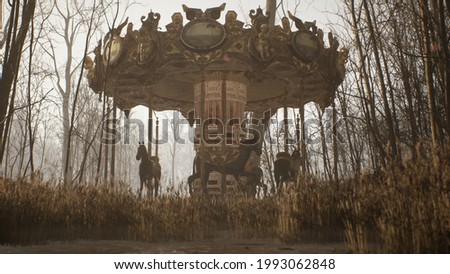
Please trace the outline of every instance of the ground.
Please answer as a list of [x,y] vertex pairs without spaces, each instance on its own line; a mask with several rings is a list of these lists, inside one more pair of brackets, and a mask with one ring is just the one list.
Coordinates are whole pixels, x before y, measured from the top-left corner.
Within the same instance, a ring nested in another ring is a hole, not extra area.
[[296,254],[320,254],[347,253],[348,250],[344,243],[336,243],[316,244],[312,243],[304,244],[299,243],[291,244],[283,243],[270,240],[248,240],[221,239],[217,240],[189,242],[174,242],[152,243],[125,241],[98,241],[80,240],[69,242],[54,242],[44,245],[18,246],[0,246],[0,253],[4,254],[9,253],[19,254],[22,253],[33,254],[37,253],[78,254],[112,254],[135,253],[148,253],[152,254],[165,253],[180,253],[193,254],[197,253],[206,254],[220,254],[247,253],[252,254],[256,253],[261,254],[287,254],[291,253]]

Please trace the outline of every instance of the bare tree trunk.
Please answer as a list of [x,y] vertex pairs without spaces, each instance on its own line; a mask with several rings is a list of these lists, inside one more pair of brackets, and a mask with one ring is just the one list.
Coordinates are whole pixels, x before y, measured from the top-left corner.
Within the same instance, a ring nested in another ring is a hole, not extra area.
[[414,113],[414,109],[412,97],[411,77],[410,72],[408,68],[402,48],[403,44],[402,40],[400,36],[400,33],[397,28],[397,23],[395,18],[393,24],[395,38],[397,45],[397,49],[400,67],[401,76],[405,94],[407,101],[407,106],[408,118],[411,131],[411,138],[412,140],[411,151],[413,159],[417,159],[417,152],[416,147],[418,140],[418,130],[416,122],[416,118]]
[[[391,118],[392,124],[392,129],[394,134],[393,136],[395,140],[396,144],[395,154],[400,162],[402,158],[400,146],[397,143],[398,138],[400,130],[398,124],[396,107],[394,95],[394,88],[391,79],[391,72],[386,58],[384,40],[379,37],[373,37],[373,42],[379,44],[379,51],[385,72],[385,74],[388,90],[391,105],[388,100],[386,105],[392,110]],[[370,3],[371,9],[370,7],[370,12],[373,19],[373,23],[374,31],[380,34],[380,29],[377,22],[373,0]],[[381,65],[381,60],[380,63],[380,70],[383,76]]]
[[365,13],[373,49],[378,79],[380,83],[380,87],[384,106],[384,110],[389,134],[389,143],[392,156],[395,161],[398,155],[397,144],[393,122],[392,115],[387,96],[387,92],[386,87],[385,80],[382,69],[379,53],[379,47],[376,38],[375,31],[368,5],[367,0],[364,0],[363,3]]
[[339,187],[339,183],[338,164],[339,158],[338,149],[337,130],[336,126],[337,120],[337,114],[334,100],[332,103],[332,120],[333,126],[332,124],[333,136],[333,161],[334,167],[333,165],[334,173],[334,178],[337,190]]
[[[66,146],[63,147],[63,151],[65,151],[64,172],[64,179],[66,184],[72,182],[72,178],[73,174],[71,162],[71,141],[72,133],[74,128],[76,108],[78,101],[80,90],[81,81],[83,76],[83,67],[81,64],[80,68],[80,72],[75,92],[75,95],[72,107],[72,111],[70,121],[64,117],[64,124],[68,123],[68,128],[64,128],[65,134],[67,130],[67,135]],[[93,22],[95,9],[96,5],[96,1],[94,0],[93,6],[85,41],[85,44],[82,63],[86,57],[89,45],[90,38]],[[64,100],[69,104],[71,89],[71,69],[70,63],[66,67],[66,89],[65,96]],[[68,53],[68,60],[72,59],[72,55],[73,43],[69,37],[65,36]],[[68,119],[69,109],[67,105],[67,109],[64,109],[64,115],[67,115]]]
[[[328,156],[328,152],[327,139],[325,132],[323,121],[323,113],[318,105],[316,105],[316,109],[318,113],[319,117],[320,136],[321,142],[322,156],[323,166],[325,177],[325,178],[331,182],[332,180],[332,176],[330,170],[330,160]],[[305,162],[306,164],[306,159]]]
[[27,94],[28,103],[27,114],[27,120],[29,135],[29,160],[31,176],[31,181],[35,180],[34,179],[34,167],[33,154],[34,140],[34,136],[32,128],[32,111],[31,88],[31,79],[32,71],[33,51],[34,29],[34,24],[32,20],[31,23],[30,38],[29,57],[28,72]]
[[441,139],[438,133],[439,132],[437,120],[437,114],[435,89],[433,83],[433,72],[431,56],[431,45],[429,25],[429,18],[430,12],[428,6],[428,0],[421,0],[420,8],[421,10],[422,29],[424,42],[425,56],[425,63],[426,83],[428,99],[428,109],[430,118],[430,122],[432,138],[433,147],[435,147],[441,143]]
[[[17,75],[24,43],[32,18],[33,18],[36,2],[35,0],[28,0],[23,3],[21,24],[16,37],[16,30],[11,40],[12,29],[12,23],[8,35],[6,45],[6,52],[4,62],[2,78],[0,82],[0,144],[2,144],[0,155],[0,166],[2,166],[4,151],[3,141],[5,138],[5,126],[6,116],[9,104],[8,103],[10,97],[12,85]],[[10,16],[11,22],[18,22],[19,14],[18,15],[19,5],[18,1],[14,1]]]
[[24,121],[23,128],[23,133],[22,137],[20,141],[21,142],[20,149],[20,156],[19,169],[19,173],[18,173],[20,178],[25,178],[26,176],[26,165],[24,168],[25,155],[27,139],[28,139],[28,128],[26,124],[26,121]]
[[[97,168],[95,178],[95,184],[97,185],[99,182],[101,174],[101,169],[102,151],[104,146],[103,141],[104,131],[104,127],[103,125],[101,130],[100,137],[100,144],[98,157],[97,162]],[[102,125],[104,122],[105,117],[106,119],[106,101],[107,99],[105,94],[103,92],[103,97],[102,116]]]
[[445,79],[444,88],[445,99],[446,121],[447,142],[450,135],[450,53],[450,49],[448,43],[449,39],[448,34],[448,22],[450,14],[450,4],[447,0],[447,16],[446,12],[444,0],[439,0],[439,31],[440,29],[439,35],[440,47],[442,51],[442,56],[441,60],[443,61],[444,69],[444,73],[442,77]]
[[[81,185],[84,179],[84,174],[90,174],[86,169],[86,164],[88,160],[89,153],[92,148],[95,141],[98,137],[100,130],[100,140],[104,139],[103,138],[103,123],[107,114],[105,108],[105,101],[103,101],[102,115],[100,117],[99,123],[93,133],[90,140],[85,140],[85,148],[83,154],[83,156],[78,174],[78,181]],[[98,174],[100,174],[101,162],[102,147],[103,145],[101,141],[100,143],[99,153],[96,158],[97,164],[96,168],[91,168],[91,177],[97,185],[99,177]],[[86,176],[86,179],[89,179],[88,176]],[[95,149],[94,152],[95,154]]]
[[366,117],[366,121],[368,125],[371,132],[370,136],[371,136],[373,140],[373,144],[378,148],[378,151],[381,157],[381,163],[384,167],[385,164],[386,154],[382,145],[379,140],[380,135],[378,126],[376,122],[375,107],[375,102],[373,96],[372,90],[370,86],[370,81],[366,66],[365,60],[366,56],[363,50],[361,39],[359,33],[358,21],[359,23],[360,18],[355,17],[358,13],[355,6],[355,1],[353,0],[349,4],[349,8],[352,18],[352,22],[353,32],[359,57],[359,66],[361,70],[364,88],[361,85],[360,89],[361,93],[361,98],[365,98],[364,89],[367,90],[368,102],[366,106],[368,110]]
[[1,167],[1,162],[3,158],[6,147],[6,143],[7,139],[9,142],[9,135],[11,131],[11,125],[13,120],[15,104],[15,100],[17,89],[17,74],[16,74],[13,85],[12,89],[11,96],[9,103],[8,116],[7,114],[6,121],[4,127],[4,133],[5,131],[3,142],[1,143],[0,156],[0,165]]

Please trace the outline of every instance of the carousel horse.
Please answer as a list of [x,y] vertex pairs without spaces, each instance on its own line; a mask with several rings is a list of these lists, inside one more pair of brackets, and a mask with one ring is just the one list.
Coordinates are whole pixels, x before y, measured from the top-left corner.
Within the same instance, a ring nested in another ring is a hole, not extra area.
[[144,184],[147,188],[147,191],[149,195],[155,194],[155,198],[158,194],[159,185],[161,174],[161,168],[158,157],[154,156],[150,158],[148,156],[147,150],[144,143],[140,143],[136,156],[136,160],[141,160],[139,167],[140,187],[139,196],[141,196]]
[[[256,133],[252,139],[242,141],[239,147],[239,156],[234,160],[224,165],[224,170],[225,174],[230,174],[234,176],[237,182],[240,176],[247,176],[252,178],[258,178],[259,174],[255,171],[256,173],[252,172],[248,172],[244,170],[246,164],[249,159],[252,152],[256,152],[257,155],[261,155],[262,151],[261,147],[259,144],[259,137]],[[188,182],[190,194],[193,192],[193,187],[192,187],[194,180],[201,177],[201,160],[199,156],[196,156],[194,160],[193,167],[193,174],[188,178]],[[203,181],[205,182],[209,179],[209,174],[214,171],[221,172],[217,166],[207,162],[204,162],[204,176]],[[249,179],[254,180],[256,179]]]
[[297,177],[299,169],[300,157],[300,153],[297,149],[292,152],[292,155],[286,152],[281,152],[277,153],[276,158],[274,162],[274,175],[276,183],[277,192],[280,193],[284,183],[290,180],[295,180]]

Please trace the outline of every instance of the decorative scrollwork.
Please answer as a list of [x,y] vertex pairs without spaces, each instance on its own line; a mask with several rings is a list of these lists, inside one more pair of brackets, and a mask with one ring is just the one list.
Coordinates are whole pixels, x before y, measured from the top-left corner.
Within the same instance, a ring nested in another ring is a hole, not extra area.
[[257,69],[253,71],[246,71],[244,74],[244,75],[249,81],[254,82],[265,82],[269,80],[273,79],[276,77],[272,74],[267,72],[262,69]]
[[103,42],[104,46],[103,51],[103,63],[106,65],[114,65],[119,59],[122,55],[123,51],[123,39],[120,35],[122,30],[128,23],[128,17],[124,22],[117,27],[110,30],[105,37]]
[[141,17],[142,27],[147,29],[148,30],[157,30],[159,23],[160,17],[161,17],[159,13],[155,13],[152,11],[150,11],[146,20],[143,19],[145,19],[145,15]]
[[300,58],[293,57],[293,62],[299,73],[307,77],[312,75],[319,70],[319,66],[318,63],[314,62],[312,62],[306,63],[299,59]]
[[111,37],[115,36],[120,37],[121,32],[124,27],[128,24],[128,18],[129,20],[128,16],[125,21],[116,28],[110,29],[108,33],[106,34],[104,39],[103,41],[104,45]]
[[183,10],[186,14],[186,18],[190,21],[197,20],[195,19],[205,18],[215,20],[219,19],[222,11],[225,9],[226,4],[224,2],[222,5],[218,7],[210,8],[206,9],[204,13],[201,9],[195,8],[190,8],[183,4],[183,6],[182,4]]
[[264,15],[262,10],[259,6],[258,9],[256,11],[252,9],[249,14],[249,15],[251,19],[252,26],[257,29],[260,29],[261,25],[264,24],[269,24],[269,12],[266,12],[266,15]]
[[152,72],[154,73],[145,74],[138,77],[138,81],[142,84],[146,86],[153,85],[157,84],[164,76],[164,74],[159,72]]
[[219,50],[212,51],[207,53],[203,53],[193,52],[188,50],[183,52],[186,59],[191,61],[201,66],[205,66],[214,61],[223,59],[222,56],[223,56],[223,52],[219,49]]
[[216,147],[210,146],[206,151],[205,155],[206,157],[205,161],[214,165],[218,166],[222,166],[235,160],[239,157],[240,153],[239,148],[237,147],[233,147],[227,146],[223,151],[222,146],[218,146]]

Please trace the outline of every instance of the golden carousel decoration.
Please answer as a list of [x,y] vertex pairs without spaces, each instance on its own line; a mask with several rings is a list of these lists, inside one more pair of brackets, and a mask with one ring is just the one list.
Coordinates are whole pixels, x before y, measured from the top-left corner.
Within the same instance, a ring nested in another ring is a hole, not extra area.
[[[225,166],[239,157],[241,140],[245,137],[240,124],[246,112],[253,112],[254,116],[265,120],[280,107],[302,108],[304,104],[313,101],[326,108],[334,99],[335,91],[343,80],[348,53],[345,48],[339,49],[339,43],[332,33],[328,33],[328,45],[324,41],[324,32],[313,22],[305,22],[291,14],[281,19],[281,25],[271,26],[270,14],[260,8],[250,11],[251,24],[247,25],[238,20],[236,11],[226,11],[224,25],[218,21],[225,9],[225,3],[220,6],[203,10],[182,6],[185,16],[178,12],[172,14],[172,22],[165,26],[165,32],[159,25],[160,15],[151,11],[147,17],[141,17],[142,26],[137,30],[126,21],[108,33],[96,48],[94,61],[86,57],[89,84],[93,91],[114,98],[117,106],[128,114],[130,109],[138,105],[144,105],[155,111],[178,110],[187,118],[191,125],[196,124],[197,141],[193,144],[202,163],[200,173],[208,165],[217,166],[216,171],[224,173]],[[260,164],[254,157],[245,164],[246,171],[253,169]],[[202,189],[206,190],[206,182],[202,182]],[[291,21],[295,27],[291,30]]]

